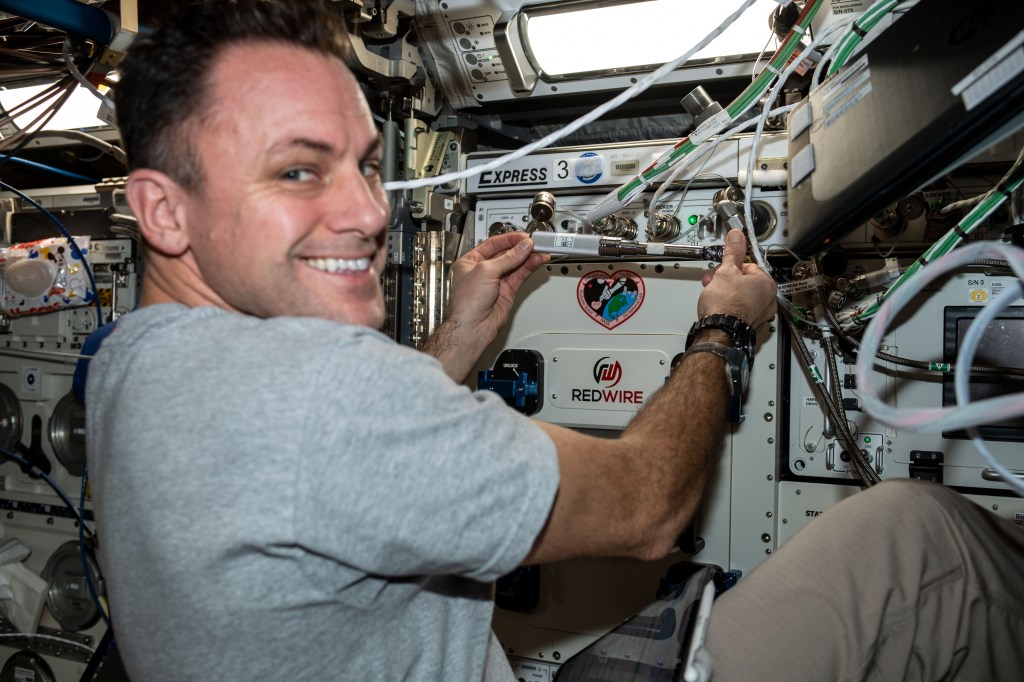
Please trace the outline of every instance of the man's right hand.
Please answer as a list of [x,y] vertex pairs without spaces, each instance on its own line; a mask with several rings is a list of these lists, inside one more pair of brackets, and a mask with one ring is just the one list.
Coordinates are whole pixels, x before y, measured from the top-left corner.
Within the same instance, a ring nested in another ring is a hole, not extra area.
[[727,234],[722,262],[716,269],[702,277],[702,283],[705,288],[698,301],[698,319],[713,314],[727,314],[741,318],[755,329],[773,317],[776,310],[776,283],[755,263],[744,263],[746,251],[746,240],[742,230],[734,229]]

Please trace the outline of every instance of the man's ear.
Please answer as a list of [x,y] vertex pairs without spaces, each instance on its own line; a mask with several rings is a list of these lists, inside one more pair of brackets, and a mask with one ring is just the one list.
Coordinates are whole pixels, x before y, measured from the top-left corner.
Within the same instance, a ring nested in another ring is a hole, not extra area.
[[166,174],[156,170],[143,168],[133,171],[129,176],[126,188],[128,201],[137,220],[141,234],[150,248],[171,257],[179,256],[189,249],[189,237],[185,223],[187,192],[177,183]]

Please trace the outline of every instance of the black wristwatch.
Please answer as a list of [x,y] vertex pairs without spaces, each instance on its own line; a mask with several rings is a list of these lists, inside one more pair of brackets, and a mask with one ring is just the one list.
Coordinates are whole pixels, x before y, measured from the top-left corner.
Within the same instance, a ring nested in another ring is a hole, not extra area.
[[746,354],[743,350],[717,343],[707,342],[694,344],[688,348],[684,356],[702,352],[710,352],[726,360],[725,371],[729,395],[727,411],[727,421],[735,423],[744,422],[744,416],[742,412],[742,399],[748,383],[750,369]]
[[746,322],[735,316],[723,314],[713,314],[705,317],[693,324],[689,332],[686,342],[686,349],[690,348],[699,332],[709,329],[718,329],[728,334],[731,338],[733,347],[742,351],[746,356],[748,368],[753,367],[756,338],[756,333]]

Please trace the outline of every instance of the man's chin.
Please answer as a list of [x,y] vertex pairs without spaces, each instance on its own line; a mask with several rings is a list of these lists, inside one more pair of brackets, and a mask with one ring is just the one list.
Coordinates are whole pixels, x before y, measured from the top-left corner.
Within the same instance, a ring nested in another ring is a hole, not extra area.
[[322,316],[343,324],[367,327],[379,331],[383,329],[385,320],[385,314],[382,303],[380,306],[369,306],[359,309],[347,309],[335,311],[331,314],[324,315]]

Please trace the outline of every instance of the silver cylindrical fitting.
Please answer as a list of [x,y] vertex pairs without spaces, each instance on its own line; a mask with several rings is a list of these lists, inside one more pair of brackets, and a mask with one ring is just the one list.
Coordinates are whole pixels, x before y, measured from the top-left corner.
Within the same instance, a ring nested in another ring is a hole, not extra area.
[[601,255],[601,248],[602,240],[608,239],[600,235],[592,234],[541,232],[533,232],[531,236],[534,243],[534,251],[540,253],[551,253],[560,255],[592,257]]
[[646,229],[647,236],[650,241],[661,242],[669,242],[679,237],[681,230],[681,224],[678,218],[669,214],[661,213],[654,213],[649,220]]
[[634,240],[638,234],[638,227],[635,221],[629,218],[613,214],[607,217],[594,222],[593,227],[598,234],[608,236],[619,237],[625,240]]
[[555,211],[555,197],[550,192],[542,191],[537,193],[534,197],[530,207],[531,219],[542,222],[550,221],[554,215]]
[[523,231],[523,229],[510,222],[494,222],[488,228],[488,236],[494,236],[511,232]]
[[682,99],[680,103],[687,112],[694,117],[694,127],[698,126],[704,121],[713,115],[722,111],[721,105],[712,99],[702,86],[697,86]]

